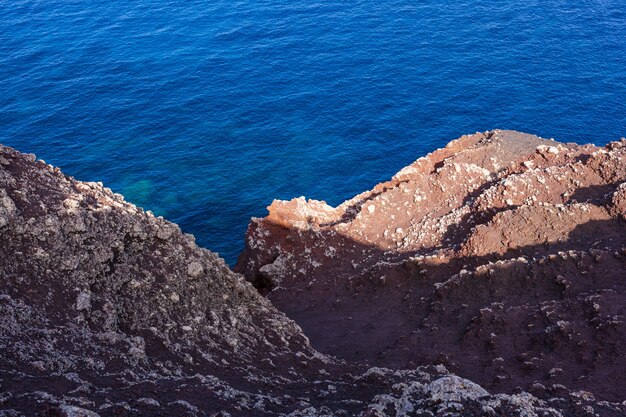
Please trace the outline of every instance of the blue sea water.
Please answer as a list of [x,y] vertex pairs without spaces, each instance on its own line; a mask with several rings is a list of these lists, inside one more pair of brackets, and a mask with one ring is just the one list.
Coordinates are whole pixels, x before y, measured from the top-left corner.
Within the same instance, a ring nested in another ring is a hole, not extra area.
[[33,153],[80,179],[104,182],[129,200],[178,223],[202,245],[218,252],[232,264],[243,246],[243,238],[250,216],[263,216],[271,199],[304,195],[336,204],[384,180],[411,161],[462,134],[496,128],[516,129],[566,141],[603,143],[626,136],[626,0],[551,1],[357,0],[348,1],[252,0],[17,0],[0,2],[0,142]]

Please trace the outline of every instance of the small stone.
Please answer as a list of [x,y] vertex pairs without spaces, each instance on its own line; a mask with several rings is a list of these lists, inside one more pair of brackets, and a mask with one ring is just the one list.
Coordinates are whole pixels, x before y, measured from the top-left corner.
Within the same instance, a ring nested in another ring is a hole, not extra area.
[[530,386],[530,391],[536,394],[541,394],[545,392],[546,391],[546,387],[543,384],[536,382]]
[[476,400],[489,395],[489,393],[477,384],[454,375],[450,375],[439,378],[424,387],[424,391],[429,394],[433,401],[446,402],[458,402],[470,400]]
[[194,261],[188,267],[187,271],[188,275],[194,278],[196,278],[202,275],[204,271],[203,265],[199,263]]
[[12,199],[9,196],[5,189],[0,189],[0,213],[4,213],[10,215],[16,212],[16,206]]
[[173,232],[172,228],[168,226],[163,226],[158,229],[156,234],[159,239],[163,240],[167,240],[172,236]]
[[54,415],[58,415],[62,417],[100,417],[100,415],[92,411],[82,408],[74,406],[64,404],[59,406],[58,410],[54,410]]
[[139,398],[137,401],[137,403],[156,407],[160,407],[160,403],[156,400],[152,398],[149,398],[145,397],[143,398]]
[[368,212],[371,214],[373,214],[374,213],[376,208],[375,207],[374,205],[369,205],[367,208]]
[[68,198],[63,201],[63,205],[65,209],[66,208],[68,213],[72,213],[72,214],[77,212],[79,207],[80,207],[80,202],[74,199]]
[[76,301],[76,309],[79,311],[85,310],[91,308],[91,296],[90,292],[85,291],[81,291],[78,295]]
[[539,145],[536,149],[538,153],[543,154],[550,154],[555,155],[560,153],[559,149],[555,146],[553,146]]
[[549,154],[553,154],[555,155],[560,153],[559,149],[557,147],[553,146],[549,146],[547,149],[547,151]]

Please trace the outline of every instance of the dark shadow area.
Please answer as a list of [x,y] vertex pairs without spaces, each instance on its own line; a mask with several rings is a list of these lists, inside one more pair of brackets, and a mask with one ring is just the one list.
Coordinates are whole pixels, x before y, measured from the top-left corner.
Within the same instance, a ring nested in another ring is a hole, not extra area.
[[[482,256],[461,256],[449,247],[432,247],[410,252],[384,250],[323,229],[312,231],[286,229],[278,225],[266,225],[277,242],[286,242],[289,253],[302,254],[305,248],[311,249],[307,259],[299,259],[284,277],[279,288],[269,293],[269,299],[302,327],[316,349],[350,361],[365,361],[372,365],[401,368],[443,363],[451,371],[497,392],[512,393],[521,388],[540,396],[555,383],[592,392],[599,398],[614,401],[624,399],[626,382],[626,324],[626,224],[621,218],[594,220],[577,226],[559,241],[530,245]],[[600,201],[616,184],[583,190],[571,200]],[[244,274],[266,293],[266,286],[255,277],[255,267],[250,267],[244,255],[235,270]],[[447,231],[457,245],[468,230],[462,225]],[[335,257],[324,256],[324,249],[330,246],[338,249]],[[316,261],[322,266],[307,269],[305,275],[297,271]],[[446,250],[444,258],[419,257]],[[495,216],[495,211],[480,220],[483,224]]]
[[585,187],[578,188],[574,194],[570,196],[568,202],[576,202],[580,203],[587,202],[599,205],[607,202],[611,195],[622,182],[615,182],[615,183]]

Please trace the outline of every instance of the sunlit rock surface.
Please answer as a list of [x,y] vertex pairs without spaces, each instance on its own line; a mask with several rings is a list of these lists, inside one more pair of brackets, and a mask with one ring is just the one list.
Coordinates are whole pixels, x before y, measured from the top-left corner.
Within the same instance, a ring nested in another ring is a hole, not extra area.
[[351,361],[366,361],[374,365],[405,368],[426,364],[440,364],[494,392],[511,393],[526,389],[543,398],[558,395],[564,387],[589,392],[602,400],[621,401],[626,400],[626,139],[602,147],[560,143],[517,132],[496,130],[462,137],[406,167],[390,180],[335,207],[301,198],[287,202],[273,201],[266,218],[252,220],[246,235],[246,248],[236,268],[281,310],[301,326],[317,350]]
[[[559,384],[561,375],[568,375],[569,369],[554,370],[556,382],[533,395],[521,389],[510,395],[500,394],[454,374],[437,362],[393,370],[362,361],[346,361],[316,352],[296,323],[280,312],[241,276],[230,271],[217,255],[196,246],[192,236],[181,233],[178,227],[134,206],[98,183],[78,182],[32,156],[0,146],[0,416],[272,416],[499,416],[533,416],[624,415],[624,406],[615,401],[599,401],[590,393]],[[293,218],[283,209],[281,231],[295,221],[294,233],[317,233],[321,227],[333,228],[348,221],[327,205],[301,203]],[[292,284],[291,267],[303,253],[294,251],[301,242],[295,240],[269,262],[257,265],[265,280],[280,282],[287,290]],[[619,312],[615,312],[606,339],[608,356],[622,348],[615,343],[620,334]],[[396,326],[394,312],[376,317],[377,303],[371,298],[371,327]],[[326,245],[323,258],[317,249],[305,256],[322,261],[342,256],[343,247]],[[401,275],[376,276],[372,288],[384,295]],[[600,305],[598,325],[605,325],[604,297],[620,298],[618,290],[593,300]],[[332,324],[332,308],[320,316],[331,335],[337,332]],[[577,291],[576,284],[567,280],[557,284],[560,291]],[[620,194],[611,199],[611,214],[620,215]],[[447,306],[442,300],[438,315],[447,320]],[[461,291],[462,287],[448,284],[441,291]],[[499,271],[484,286],[496,286]],[[603,266],[603,252],[591,261]],[[616,267],[622,259],[612,254],[610,258]],[[478,361],[469,354],[456,360]],[[334,320],[348,320],[340,310]],[[432,278],[414,269],[423,281]],[[308,226],[312,222],[324,222],[329,226]],[[472,332],[482,332],[480,321]],[[310,305],[312,316],[321,313]],[[380,342],[373,337],[369,342],[374,346]],[[492,308],[493,318],[502,312]],[[275,238],[271,229],[266,239]],[[347,343],[339,336],[335,343]],[[605,394],[593,391],[599,399]]]

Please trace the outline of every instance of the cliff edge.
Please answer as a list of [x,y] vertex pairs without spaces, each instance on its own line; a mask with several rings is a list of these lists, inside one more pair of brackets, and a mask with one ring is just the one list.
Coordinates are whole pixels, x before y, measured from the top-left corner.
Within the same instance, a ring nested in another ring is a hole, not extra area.
[[[100,184],[79,182],[31,155],[0,146],[0,417],[31,416],[91,417],[118,416],[287,416],[294,417],[369,416],[581,416],[585,415],[624,416],[624,404],[597,400],[591,393],[563,386],[543,398],[521,390],[507,394],[492,393],[472,381],[453,374],[442,363],[393,369],[329,356],[314,350],[299,325],[281,312],[240,275],[232,272],[217,255],[196,245],[192,236],[182,233],[178,227],[129,203]],[[261,264],[263,280],[279,282],[289,295],[291,264],[275,258],[268,268]],[[275,226],[280,233],[318,233],[321,227],[332,229],[348,218],[321,218],[321,222],[338,224],[289,229],[289,221]],[[620,213],[621,193],[611,193],[611,213]],[[606,331],[620,337],[619,311]],[[280,253],[297,259],[297,240],[286,237],[293,245]],[[394,280],[404,278],[390,274],[385,288],[395,287]],[[381,295],[382,274],[372,288]],[[370,325],[381,326],[387,317],[377,317]],[[606,300],[599,297],[601,324]],[[440,315],[448,314],[446,302],[441,301]],[[612,265],[621,265],[619,256],[611,254]],[[325,320],[332,320],[334,309],[324,312]],[[268,233],[275,245],[280,245],[277,234]],[[619,291],[605,294],[619,301]],[[324,325],[331,332],[337,332],[330,321]],[[496,287],[497,282],[485,281],[484,286]],[[603,266],[603,252],[595,255]],[[339,310],[336,320],[347,320]],[[320,333],[312,331],[316,344]],[[270,295],[280,293],[278,284]],[[311,303],[311,313],[320,314]],[[311,275],[320,279],[329,275]],[[302,256],[309,253],[304,245]]]
[[561,143],[513,131],[494,131],[461,137],[401,170],[390,180],[335,207],[302,198],[271,203],[267,217],[252,220],[246,236],[246,248],[235,268],[303,329],[316,349],[347,360],[400,368],[437,363],[496,392],[511,393],[524,389],[542,397],[555,396],[565,386],[586,391],[603,400],[624,401],[626,392],[626,139],[602,147]]

